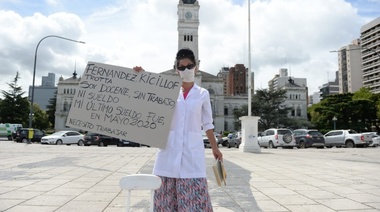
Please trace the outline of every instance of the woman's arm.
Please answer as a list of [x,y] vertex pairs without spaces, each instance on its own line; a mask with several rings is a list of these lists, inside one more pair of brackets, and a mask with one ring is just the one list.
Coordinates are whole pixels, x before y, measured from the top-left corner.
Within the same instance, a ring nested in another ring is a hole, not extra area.
[[210,143],[215,160],[216,159],[218,159],[222,161],[222,154],[219,149],[218,146],[213,130],[214,129],[210,129],[206,131],[206,134]]

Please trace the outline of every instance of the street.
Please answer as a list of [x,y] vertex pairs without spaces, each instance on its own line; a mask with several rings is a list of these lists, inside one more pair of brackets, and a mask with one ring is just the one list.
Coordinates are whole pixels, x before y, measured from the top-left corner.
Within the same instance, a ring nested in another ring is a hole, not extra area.
[[[317,149],[313,148],[305,149],[262,149],[261,154],[245,153],[235,148],[220,147],[222,152],[227,173],[227,186],[218,187],[211,167],[213,160],[211,149],[205,149],[207,164],[207,170],[209,189],[214,211],[319,211],[380,211],[380,148],[345,148]],[[93,146],[87,147],[83,146],[49,145],[17,143],[3,139],[0,143],[0,211],[107,211],[122,211],[125,206],[125,192],[120,189],[118,184],[121,177],[129,174],[140,173],[151,173],[155,157],[156,149],[145,147],[118,147],[114,146],[102,147]],[[145,211],[149,201],[147,192],[132,192],[132,203],[134,211]]]

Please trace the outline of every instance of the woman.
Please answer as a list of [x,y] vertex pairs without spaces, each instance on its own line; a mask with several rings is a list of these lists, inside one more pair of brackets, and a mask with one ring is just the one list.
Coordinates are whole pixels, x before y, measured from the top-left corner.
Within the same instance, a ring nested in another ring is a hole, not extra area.
[[[218,148],[213,131],[214,128],[209,94],[207,90],[198,86],[194,81],[197,68],[194,53],[189,49],[180,49],[176,56],[176,70],[182,79],[182,87],[180,91],[172,121],[167,143],[165,148],[158,150],[153,171],[153,174],[161,177],[162,181],[162,186],[155,192],[154,203],[154,211],[197,211],[213,211],[211,201],[208,193],[208,189],[206,177],[206,165],[202,132],[204,130],[210,142],[213,154],[216,159],[222,160],[222,154]],[[141,71],[142,67],[135,67],[135,71]]]

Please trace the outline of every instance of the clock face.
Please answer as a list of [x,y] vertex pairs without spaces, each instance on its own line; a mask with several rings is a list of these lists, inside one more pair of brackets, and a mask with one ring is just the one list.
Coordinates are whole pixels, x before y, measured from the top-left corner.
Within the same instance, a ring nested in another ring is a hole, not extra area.
[[186,12],[185,15],[186,20],[187,19],[191,19],[192,17],[192,13],[190,12]]

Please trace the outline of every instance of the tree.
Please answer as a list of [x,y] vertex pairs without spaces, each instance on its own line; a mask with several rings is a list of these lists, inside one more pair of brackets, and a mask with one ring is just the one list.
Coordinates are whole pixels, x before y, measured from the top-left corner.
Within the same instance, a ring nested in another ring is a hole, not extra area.
[[291,109],[283,105],[286,99],[286,90],[280,89],[259,89],[253,97],[252,108],[252,114],[260,117],[259,124],[259,128],[263,129],[267,129],[273,127],[278,127],[284,125],[289,119],[287,116],[290,110]]
[[317,104],[314,105],[308,109],[309,114],[311,118],[311,122],[322,132],[326,132],[332,129],[334,125],[333,117],[336,117],[336,127],[342,129],[353,129],[360,132],[365,131],[372,131],[372,126],[375,125],[378,130],[377,122],[376,124],[378,105],[378,96],[369,92],[364,88],[363,88],[353,94],[351,93],[332,95],[327,97]]
[[38,104],[33,104],[33,127],[39,129],[43,130],[48,129],[50,125],[49,121],[48,116],[45,111],[44,111],[40,108]]
[[[286,98],[286,90],[280,89],[259,89],[253,96],[252,100],[252,104],[251,112],[252,110],[252,115],[260,117],[259,124],[259,129],[264,130],[272,127],[276,127],[284,125],[288,122],[290,118],[286,117],[290,109],[283,104]],[[240,109],[234,112],[236,119],[240,117],[248,114],[248,105],[243,105]]]
[[55,127],[55,118],[56,106],[57,96],[57,92],[55,92],[54,97],[49,100],[49,105],[48,103],[46,113],[48,117],[48,119],[50,123],[51,128],[54,129]]
[[0,103],[0,115],[2,123],[20,123],[24,126],[28,125],[30,106],[30,104],[27,98],[22,96],[26,93],[22,91],[22,87],[17,85],[18,81],[20,78],[18,71],[15,77],[11,83],[7,83],[10,87],[9,91],[2,90],[2,95],[3,93],[4,99]]

